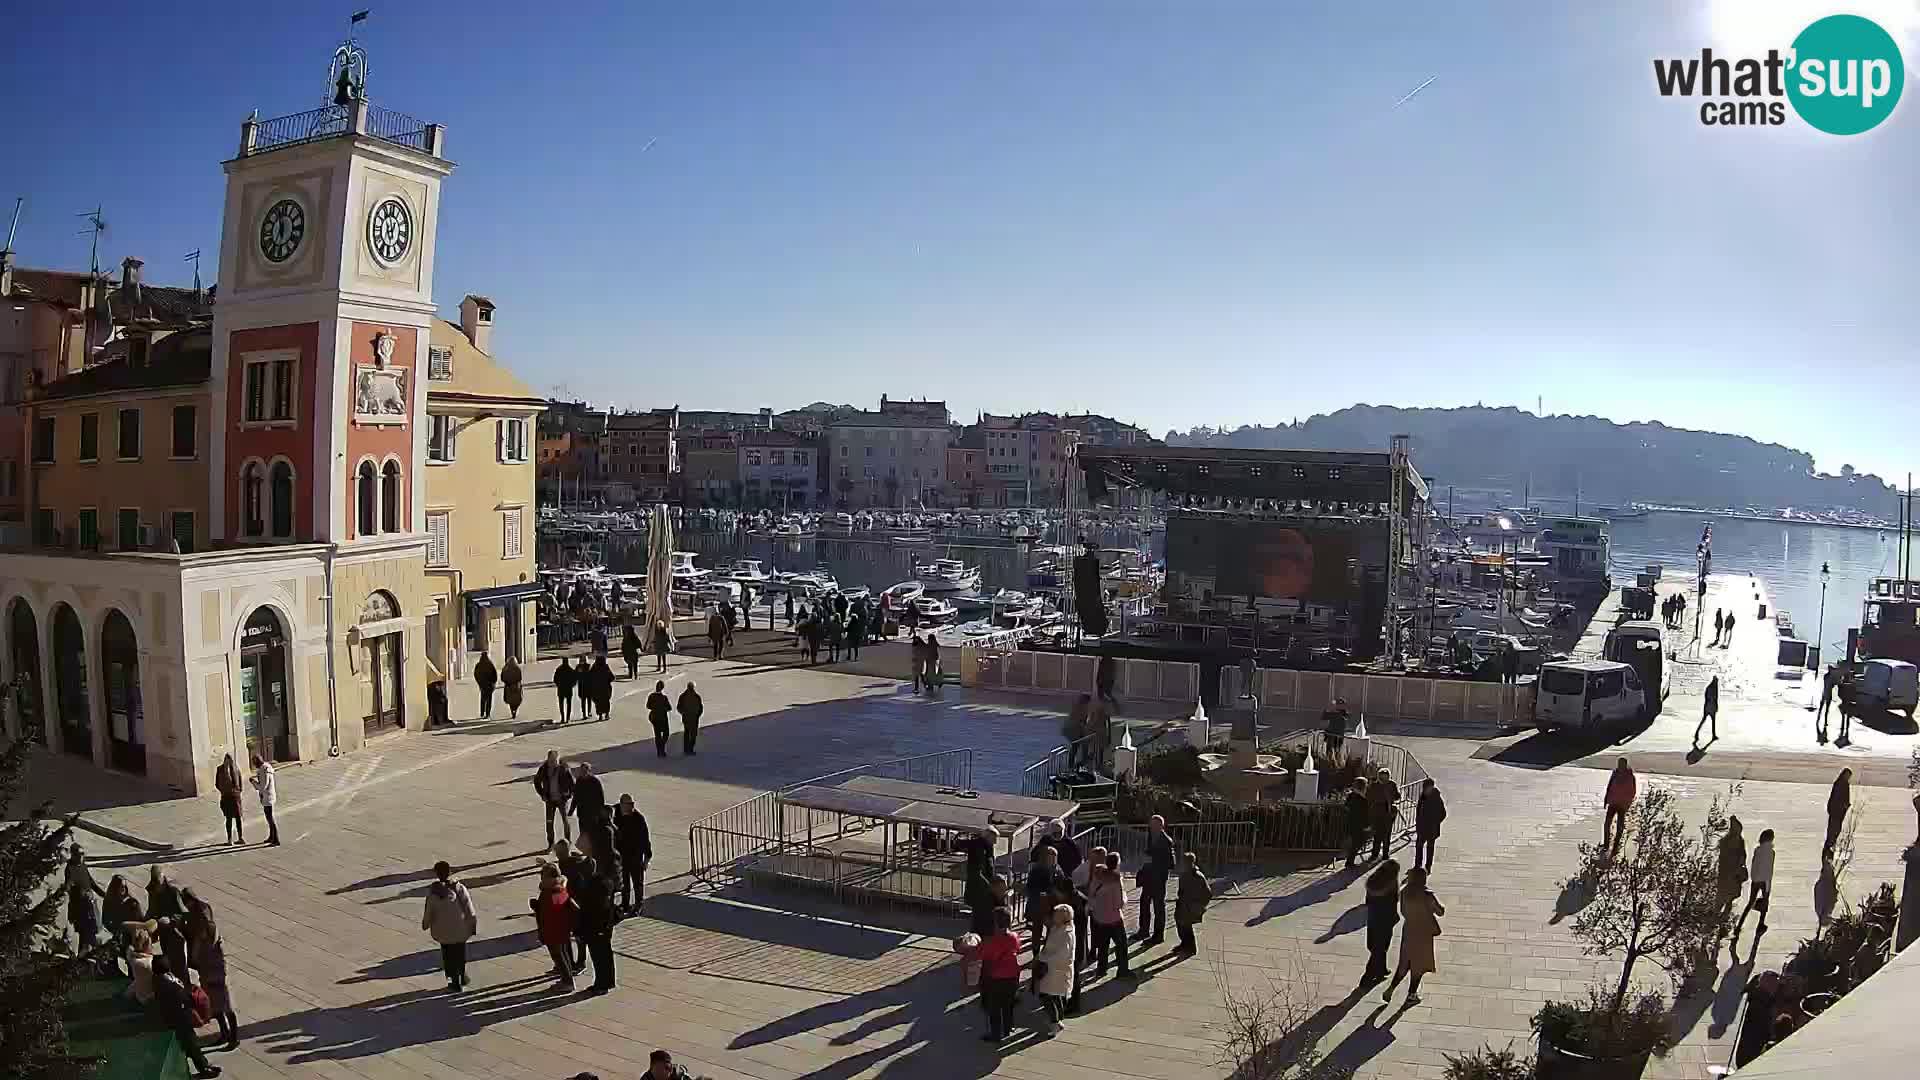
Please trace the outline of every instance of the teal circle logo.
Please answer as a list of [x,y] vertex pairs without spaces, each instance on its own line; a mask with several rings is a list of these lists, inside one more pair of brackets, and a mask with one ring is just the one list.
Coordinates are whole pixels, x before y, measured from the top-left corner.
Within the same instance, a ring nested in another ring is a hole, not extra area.
[[1841,14],[1825,17],[1807,26],[1792,42],[1794,56],[1786,93],[1795,111],[1809,125],[1828,134],[1855,135],[1876,127],[1892,113],[1900,98],[1905,82],[1903,57],[1895,39],[1877,23],[1857,15]]

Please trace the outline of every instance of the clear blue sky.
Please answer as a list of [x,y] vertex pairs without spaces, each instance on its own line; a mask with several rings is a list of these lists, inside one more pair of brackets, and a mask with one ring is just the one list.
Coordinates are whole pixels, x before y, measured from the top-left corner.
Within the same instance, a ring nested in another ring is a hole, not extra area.
[[[1806,4],[1699,0],[1271,3],[1262,0],[619,4],[392,4],[364,27],[377,102],[450,127],[436,298],[449,313],[466,291],[500,302],[496,349],[536,387],[635,406],[734,407],[944,396],[966,418],[978,409],[1094,408],[1153,428],[1282,421],[1351,404],[1511,404],[1740,432],[1813,450],[1821,464],[1903,472],[1918,461],[1913,387],[1920,333],[1919,94],[1873,134],[1842,140],[1803,127],[1708,129],[1691,104],[1655,95],[1650,61],[1753,33],[1753,10]],[[216,249],[225,158],[249,109],[275,116],[320,104],[327,58],[352,6],[31,4],[0,20],[0,92],[11,105],[0,194],[29,197],[17,249],[24,265],[85,265],[75,212],[101,201],[112,224],[103,258],[142,255],[154,280],[186,280],[181,252]],[[1912,64],[1920,0],[1862,0],[1856,10],[1891,10]],[[1403,107],[1392,103],[1431,75],[1436,81]]]

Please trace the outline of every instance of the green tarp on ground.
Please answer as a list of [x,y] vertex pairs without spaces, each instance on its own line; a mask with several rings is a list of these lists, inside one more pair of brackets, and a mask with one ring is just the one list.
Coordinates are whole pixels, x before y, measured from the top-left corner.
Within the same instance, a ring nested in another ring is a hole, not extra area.
[[94,978],[75,985],[63,1016],[73,1052],[103,1059],[92,1080],[187,1080],[192,1073],[171,1032],[161,1028],[148,1014],[124,996],[125,978]]

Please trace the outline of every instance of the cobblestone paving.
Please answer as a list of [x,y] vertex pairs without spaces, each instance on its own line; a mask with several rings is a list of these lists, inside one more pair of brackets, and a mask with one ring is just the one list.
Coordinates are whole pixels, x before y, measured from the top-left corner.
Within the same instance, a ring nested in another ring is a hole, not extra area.
[[[947,949],[956,921],[780,900],[783,910],[741,904],[688,887],[687,823],[769,786],[884,757],[974,745],[981,785],[1007,783],[1056,740],[1059,700],[948,693],[939,702],[916,697],[890,679],[697,660],[676,664],[672,689],[693,678],[709,703],[698,757],[655,758],[636,699],[617,703],[613,723],[532,729],[388,778],[376,775],[286,815],[284,848],[201,846],[157,855],[89,837],[98,873],[140,873],[155,860],[214,904],[226,939],[244,1046],[221,1060],[233,1077],[557,1079],[588,1069],[606,1077],[639,1075],[653,1046],[668,1046],[698,1076],[767,1078],[1032,1078],[1226,1076],[1218,1051],[1221,981],[1242,984],[1299,971],[1314,983],[1314,1028],[1335,1058],[1376,1077],[1437,1077],[1447,1052],[1526,1038],[1527,1018],[1547,997],[1577,992],[1613,968],[1582,953],[1554,912],[1580,840],[1598,835],[1601,772],[1515,767],[1472,757],[1474,740],[1405,738],[1443,787],[1452,806],[1433,884],[1448,908],[1436,972],[1416,1008],[1348,996],[1366,959],[1356,876],[1316,870],[1243,882],[1208,913],[1199,958],[1176,963],[1162,946],[1140,957],[1141,981],[1091,984],[1084,1013],[1052,1040],[1027,1030],[1001,1054],[978,1041],[979,1016]],[[619,927],[619,989],[601,999],[555,993],[531,934],[532,859],[545,837],[528,776],[549,748],[592,763],[611,793],[632,792],[652,822],[656,850],[647,915]],[[1758,963],[1776,964],[1812,926],[1811,895],[1825,786],[1747,782],[1737,806],[1751,833],[1772,826],[1782,837],[1773,929],[1759,944]],[[483,930],[471,948],[469,992],[446,994],[433,942],[419,928],[421,896],[438,858],[449,859],[474,892]],[[1863,817],[1849,895],[1891,878],[1914,818],[1897,790],[1862,789]],[[1718,994],[1689,1003],[1686,1043],[1652,1075],[1697,1078],[1724,1056],[1745,964],[1728,968]],[[213,801],[175,802],[172,822],[149,809],[147,825],[185,837],[219,822]],[[1671,778],[1696,816],[1725,781]],[[328,792],[348,759],[312,768],[313,791]],[[535,688],[521,719],[545,720],[548,696]]]

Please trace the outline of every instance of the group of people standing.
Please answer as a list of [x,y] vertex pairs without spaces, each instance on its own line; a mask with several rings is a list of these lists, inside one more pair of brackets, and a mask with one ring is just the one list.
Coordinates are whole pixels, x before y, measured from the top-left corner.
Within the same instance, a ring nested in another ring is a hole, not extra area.
[[[173,1032],[181,1050],[201,1080],[220,1075],[221,1070],[209,1062],[195,1030],[210,1020],[217,1024],[221,1044],[212,1049],[229,1051],[239,1048],[238,1025],[229,990],[224,943],[210,905],[189,889],[178,888],[158,865],[150,869],[145,910],[124,876],[115,874],[104,890],[91,875],[82,847],[73,844],[61,882],[67,898],[67,913],[80,955],[94,955],[103,970],[128,977],[127,997],[152,1012],[158,1021]],[[103,924],[109,940],[100,940]]]
[[[1359,983],[1362,991],[1392,977],[1382,999],[1390,1002],[1402,979],[1410,980],[1406,1005],[1418,1005],[1421,979],[1436,969],[1434,940],[1441,934],[1440,921],[1446,910],[1429,886],[1438,841],[1448,808],[1434,778],[1422,778],[1414,807],[1414,865],[1404,870],[1391,853],[1403,790],[1385,767],[1370,775],[1356,778],[1345,797],[1348,869],[1354,869],[1363,847],[1371,840],[1367,862],[1378,864],[1366,880],[1365,895],[1369,960]],[[1389,966],[1388,957],[1396,926],[1400,928],[1401,946],[1397,964]]]
[[1675,592],[1661,602],[1661,609],[1664,625],[1670,629],[1678,629],[1682,624],[1687,606],[1687,601],[1684,594]]
[[825,649],[830,663],[838,661],[843,650],[849,660],[858,658],[860,649],[874,633],[879,624],[869,597],[851,601],[839,593],[806,602],[796,612],[789,592],[787,618],[796,635],[796,645],[806,656],[809,664],[818,663],[821,651]]
[[[605,656],[590,657],[582,654],[571,667],[564,658],[555,667],[553,681],[558,707],[558,723],[565,724],[572,720],[575,694],[579,698],[581,719],[609,720],[615,676]],[[633,662],[629,662],[629,678],[632,678]]]
[[[1024,944],[1016,931],[1007,876],[992,872],[992,839],[974,837],[967,845],[967,902],[971,910],[971,930],[955,943],[971,969],[977,969],[980,1001],[988,1023],[982,1040],[998,1045],[1009,1039],[1023,971],[1031,971],[1031,987],[1047,1017],[1048,1034],[1060,1032],[1065,1018],[1079,1013],[1083,982],[1106,977],[1110,953],[1119,978],[1134,979],[1125,927],[1125,883],[1119,852],[1096,846],[1085,855],[1057,821],[1044,830],[1028,855],[1028,870],[1022,894],[1028,938]],[[1198,951],[1194,931],[1213,896],[1194,852],[1178,853],[1162,818],[1156,815],[1149,824],[1146,857],[1138,872],[1140,915],[1132,943],[1144,948],[1164,944],[1167,889],[1179,867],[1174,916],[1180,942],[1172,954],[1189,957]],[[1031,949],[1032,961],[1023,966],[1020,956]]]

